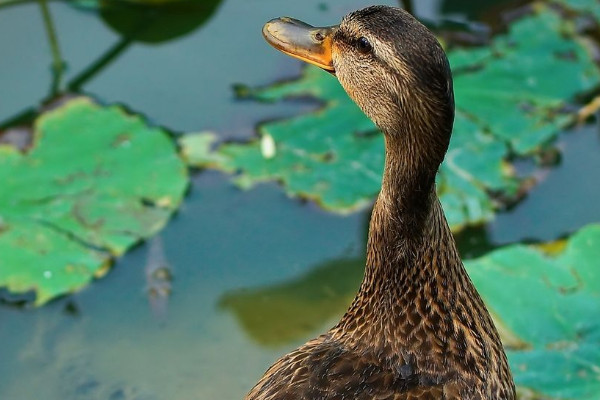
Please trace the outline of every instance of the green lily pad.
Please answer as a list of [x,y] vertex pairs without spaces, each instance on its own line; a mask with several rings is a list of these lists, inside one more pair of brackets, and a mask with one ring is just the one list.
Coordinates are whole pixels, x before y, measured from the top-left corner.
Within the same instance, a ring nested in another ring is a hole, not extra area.
[[35,123],[35,144],[28,153],[23,154],[11,147],[0,147],[0,255],[0,286],[14,293],[35,292],[37,306],[56,296],[79,289],[104,272],[112,257],[122,255],[128,247],[160,230],[181,202],[187,183],[187,172],[170,138],[163,130],[148,127],[141,118],[126,114],[120,107],[102,107],[85,98],[77,98],[39,117]]
[[507,351],[516,384],[553,398],[587,400],[598,399],[600,392],[600,299],[600,225],[590,225],[572,236],[564,245],[564,250],[554,255],[534,246],[514,245],[490,253],[482,258],[465,263],[471,278],[503,331],[510,331],[525,345]]
[[[510,198],[516,195],[520,182],[514,175],[509,159],[512,155],[531,156],[549,142],[569,120],[569,115],[559,113],[560,108],[579,93],[591,89],[600,82],[600,74],[577,39],[564,34],[565,23],[556,12],[540,6],[538,12],[513,24],[508,34],[495,39],[490,48],[456,49],[448,53],[454,71],[457,108],[454,133],[447,156],[438,176],[438,192],[453,230],[490,220],[500,206],[490,194],[501,195],[496,197]],[[190,165],[214,168],[237,174],[234,182],[245,187],[267,180],[279,180],[289,195],[314,199],[326,209],[338,212],[350,212],[370,203],[379,191],[383,166],[383,139],[374,126],[348,97],[335,78],[317,68],[308,66],[297,80],[250,91],[251,96],[260,101],[279,101],[287,98],[309,96],[324,102],[322,109],[290,119],[266,123],[259,126],[259,138],[246,143],[225,143],[210,151],[211,145],[187,150]],[[265,155],[263,143],[273,140],[275,151]],[[188,139],[183,145],[210,141],[209,137]]]

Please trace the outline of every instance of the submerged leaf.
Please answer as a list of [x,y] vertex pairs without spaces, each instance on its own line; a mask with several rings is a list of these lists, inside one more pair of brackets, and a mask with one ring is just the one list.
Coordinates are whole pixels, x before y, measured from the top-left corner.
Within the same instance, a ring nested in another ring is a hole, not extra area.
[[157,43],[169,41],[186,35],[201,27],[211,18],[221,3],[221,0],[69,0],[69,4],[77,8],[98,10],[103,21],[113,30],[129,40],[133,40],[148,43]]
[[544,251],[533,246],[515,245],[495,251],[479,259],[465,263],[471,277],[491,312],[495,315],[501,327],[519,338],[526,345],[516,349],[506,349],[516,383],[554,398],[596,400],[600,391],[600,299],[600,225],[590,225],[572,236],[566,243],[563,252],[551,257]]
[[222,0],[122,0],[124,1],[101,2],[100,11],[101,16],[105,23],[116,32],[129,39],[147,43],[161,43],[187,35],[204,25],[214,15]]
[[[509,160],[511,154],[526,156],[537,152],[564,127],[569,117],[558,110],[577,94],[592,88],[600,82],[600,74],[579,42],[563,33],[564,23],[556,12],[540,6],[540,11],[515,23],[508,34],[495,39],[490,48],[459,49],[448,52],[454,73],[457,109],[454,132],[448,153],[438,176],[438,191],[452,229],[490,220],[499,206],[490,194],[505,198],[515,197],[520,183],[514,176]],[[262,157],[260,140],[256,139],[244,144],[225,143],[210,153],[208,147],[200,148],[200,154],[191,155],[192,165],[240,173],[235,181],[244,186],[267,180],[279,180],[289,195],[314,199],[326,209],[338,212],[350,212],[370,203],[379,191],[384,159],[384,140],[374,126],[348,97],[335,78],[317,68],[305,67],[300,79],[252,91],[251,95],[260,101],[277,101],[293,97],[309,96],[324,101],[321,110],[285,120],[265,123],[258,128],[262,138],[268,135],[274,139],[277,151],[272,158]]]
[[162,228],[171,214],[180,204],[187,182],[187,172],[170,139],[163,130],[148,127],[139,117],[128,115],[117,107],[104,108],[85,98],[79,98],[41,116],[35,122],[35,144],[28,153],[22,154],[12,147],[0,147],[0,222],[0,285],[15,293],[36,291],[36,304],[40,305],[55,296],[81,288],[108,265],[112,256],[121,255],[130,246],[141,239],[152,235]]

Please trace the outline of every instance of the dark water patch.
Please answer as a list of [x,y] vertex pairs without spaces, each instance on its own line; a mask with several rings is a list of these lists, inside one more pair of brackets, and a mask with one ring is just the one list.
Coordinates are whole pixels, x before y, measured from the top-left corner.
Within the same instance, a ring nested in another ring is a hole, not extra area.
[[499,245],[526,240],[539,241],[553,240],[573,232],[588,223],[600,220],[600,208],[598,201],[600,197],[600,186],[597,182],[600,169],[600,131],[597,124],[590,124],[562,134],[558,141],[558,146],[561,150],[561,160],[560,165],[538,176],[539,181],[524,200],[508,212],[500,214],[488,227],[488,232],[491,242]]

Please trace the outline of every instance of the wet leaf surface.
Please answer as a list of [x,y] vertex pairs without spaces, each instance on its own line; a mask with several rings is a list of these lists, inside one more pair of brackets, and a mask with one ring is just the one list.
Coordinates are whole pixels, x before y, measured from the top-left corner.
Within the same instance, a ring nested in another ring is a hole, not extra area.
[[[576,38],[564,35],[567,25],[556,12],[540,6],[534,15],[523,18],[512,25],[509,34],[497,37],[489,48],[455,49],[448,53],[454,71],[457,112],[453,137],[447,156],[438,176],[438,192],[453,230],[492,219],[496,210],[506,205],[499,198],[514,201],[520,194],[520,181],[515,177],[509,159],[513,156],[531,156],[542,150],[569,120],[570,115],[561,112],[562,107],[579,93],[592,89],[600,80],[600,75],[583,46]],[[379,191],[383,162],[383,139],[374,126],[347,96],[335,78],[313,67],[307,67],[299,79],[251,91],[251,96],[260,101],[278,101],[289,98],[304,97],[319,99],[325,105],[317,111],[286,120],[265,123],[259,126],[259,138],[246,143],[225,143],[211,151],[210,136],[194,141],[205,143],[204,147],[189,148],[182,142],[190,164],[194,166],[216,168],[236,175],[235,182],[242,187],[248,187],[258,182],[272,180],[280,181],[289,195],[314,199],[326,209],[338,212],[350,212],[369,204]],[[265,158],[261,151],[261,140],[267,135],[274,140],[274,156]]]
[[0,147],[0,253],[0,285],[15,293],[36,291],[36,305],[41,305],[55,296],[78,289],[106,271],[112,257],[123,254],[128,247],[160,230],[180,203],[187,184],[187,172],[167,134],[162,130],[148,127],[139,117],[128,115],[118,107],[102,107],[85,98],[78,98],[40,116],[35,122],[34,147],[24,155],[12,147]]
[[508,246],[475,260],[465,263],[471,277],[502,330],[511,333],[524,343],[524,348],[514,349],[508,348],[507,352],[516,383],[553,398],[570,399],[596,399],[600,390],[600,324],[597,317],[600,313],[600,271],[598,263],[600,256],[600,225],[589,225],[567,240],[539,247],[520,245]]

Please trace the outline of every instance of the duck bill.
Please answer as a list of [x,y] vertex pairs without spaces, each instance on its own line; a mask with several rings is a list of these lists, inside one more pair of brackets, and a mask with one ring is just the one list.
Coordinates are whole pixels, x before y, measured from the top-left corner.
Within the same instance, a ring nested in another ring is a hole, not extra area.
[[263,26],[263,35],[269,44],[286,54],[306,62],[317,66],[332,73],[335,72],[332,60],[332,38],[337,26],[325,27],[314,27],[298,20],[286,17],[282,17],[270,21]]

